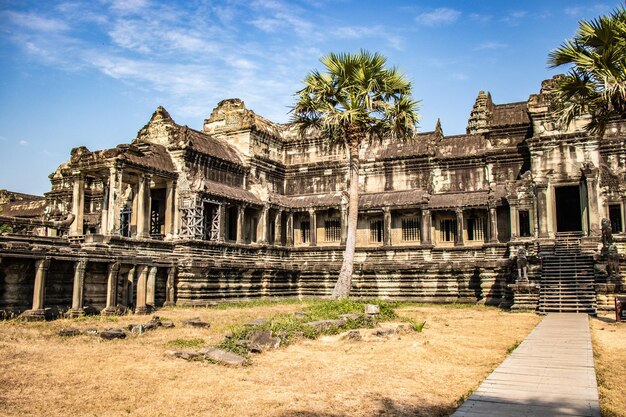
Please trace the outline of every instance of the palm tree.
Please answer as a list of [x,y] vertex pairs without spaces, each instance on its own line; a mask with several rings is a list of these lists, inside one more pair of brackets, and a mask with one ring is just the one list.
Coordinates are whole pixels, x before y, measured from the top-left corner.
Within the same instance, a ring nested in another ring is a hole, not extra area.
[[558,48],[550,53],[548,63],[551,68],[567,65],[572,65],[568,73],[557,82],[557,104],[560,114],[559,121],[568,126],[575,118],[588,114],[591,118],[585,129],[602,137],[609,121],[614,117],[626,119],[626,11],[622,6],[607,15],[592,20],[579,22],[579,27],[573,38],[566,41]]
[[342,267],[333,291],[333,298],[344,298],[349,295],[352,278],[358,216],[359,151],[362,143],[375,139],[389,138],[406,140],[413,138],[418,120],[418,102],[411,98],[411,83],[394,67],[386,68],[386,58],[382,55],[361,50],[357,54],[343,53],[330,53],[320,59],[326,71],[322,73],[314,69],[304,80],[304,87],[296,93],[297,101],[292,110],[293,114],[292,121],[295,122],[301,134],[315,132],[333,145],[337,145],[347,149],[349,168],[348,230]]

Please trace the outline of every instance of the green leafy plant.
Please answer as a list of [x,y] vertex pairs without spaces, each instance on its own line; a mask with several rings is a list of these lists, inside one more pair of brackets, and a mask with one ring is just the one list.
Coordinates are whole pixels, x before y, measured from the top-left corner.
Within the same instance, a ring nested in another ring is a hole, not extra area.
[[164,345],[168,347],[185,348],[196,348],[204,346],[206,343],[204,339],[198,338],[192,338],[190,339],[176,339],[168,342]]

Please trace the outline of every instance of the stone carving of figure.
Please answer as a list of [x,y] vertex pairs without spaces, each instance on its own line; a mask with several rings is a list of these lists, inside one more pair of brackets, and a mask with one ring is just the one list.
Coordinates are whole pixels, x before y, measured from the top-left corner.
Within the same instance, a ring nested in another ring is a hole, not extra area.
[[528,281],[527,272],[527,263],[526,250],[524,246],[519,246],[517,253],[517,259],[518,281]]
[[608,218],[603,218],[601,222],[602,238],[602,252],[606,254],[608,250],[608,248],[613,242],[611,222]]

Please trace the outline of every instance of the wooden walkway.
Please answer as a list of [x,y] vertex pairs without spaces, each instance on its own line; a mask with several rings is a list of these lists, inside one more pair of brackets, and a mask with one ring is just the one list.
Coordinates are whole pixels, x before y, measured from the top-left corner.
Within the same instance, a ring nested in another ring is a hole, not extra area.
[[452,417],[515,417],[579,416],[600,417],[597,385],[588,319],[587,314],[549,313],[519,346],[480,386],[461,406]]

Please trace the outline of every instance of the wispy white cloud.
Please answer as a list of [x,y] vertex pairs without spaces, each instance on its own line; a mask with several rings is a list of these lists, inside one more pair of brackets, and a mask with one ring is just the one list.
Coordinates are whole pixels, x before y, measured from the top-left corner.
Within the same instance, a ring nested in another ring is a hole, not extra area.
[[451,76],[454,80],[463,81],[464,81],[470,78],[469,77],[467,74],[459,72],[455,73],[452,73]]
[[21,140],[17,143],[21,146],[24,146],[25,147],[29,145],[29,142],[25,140]]
[[461,15],[461,11],[450,8],[442,7],[430,11],[419,14],[416,18],[417,23],[426,26],[432,27],[437,26],[448,25],[453,23],[457,21]]
[[567,7],[563,10],[565,14],[571,17],[580,17],[584,16],[597,14],[598,15],[606,13],[611,10],[611,6],[601,3],[595,3],[597,4],[583,5],[575,5]]
[[332,31],[333,38],[346,39],[361,39],[368,38],[381,39],[387,43],[388,45],[397,50],[402,50],[404,46],[404,40],[401,36],[391,33],[382,25],[378,25],[374,26],[341,26]]
[[490,50],[506,48],[508,45],[504,43],[496,41],[487,41],[478,45],[475,49],[476,50]]
[[52,18],[48,18],[40,16],[34,13],[29,13],[10,11],[5,11],[4,14],[7,19],[15,25],[30,30],[40,32],[55,32],[66,31],[68,28],[67,24],[61,20]]
[[[405,40],[397,32],[383,25],[370,27],[338,25],[332,16],[316,20],[316,25],[312,25],[311,9],[305,10],[283,0],[258,0],[251,3],[236,1],[223,2],[218,5],[207,1],[188,3],[176,8],[157,1],[68,0],[52,8],[26,12],[7,12],[9,40],[31,57],[43,63],[65,71],[97,71],[147,93],[158,93],[160,104],[166,104],[172,115],[205,116],[218,100],[229,97],[240,97],[259,113],[279,121],[286,121],[287,106],[291,104],[293,92],[300,88],[301,76],[313,68],[325,51],[318,47],[318,41],[333,38],[364,40],[381,40],[394,49],[402,49]],[[324,7],[312,9],[314,13],[324,13]],[[266,32],[259,37],[254,28]]]
[[528,14],[528,12],[524,10],[518,10],[516,11],[512,11],[502,18],[502,21],[509,24],[513,26],[515,26],[519,25],[521,20],[525,18]]

